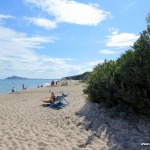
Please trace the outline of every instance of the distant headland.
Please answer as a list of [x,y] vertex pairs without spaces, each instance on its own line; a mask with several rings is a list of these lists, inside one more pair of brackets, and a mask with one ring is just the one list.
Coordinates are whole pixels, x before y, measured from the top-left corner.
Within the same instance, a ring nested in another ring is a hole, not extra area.
[[6,79],[29,79],[27,78],[16,76],[13,76],[5,78]]

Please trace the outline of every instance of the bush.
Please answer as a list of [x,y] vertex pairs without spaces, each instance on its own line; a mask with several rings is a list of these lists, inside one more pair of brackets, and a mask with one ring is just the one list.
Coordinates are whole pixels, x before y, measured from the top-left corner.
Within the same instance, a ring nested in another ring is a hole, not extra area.
[[143,31],[141,34],[140,38],[135,42],[133,47],[131,48],[133,49],[128,50],[119,58],[115,61],[107,61],[105,60],[104,64],[101,65],[99,64],[94,68],[92,73],[90,73],[88,80],[88,85],[86,89],[83,91],[88,95],[90,100],[94,102],[101,103],[103,103],[105,107],[110,108],[114,111],[114,109],[119,113],[127,114],[131,114],[132,113],[141,115],[150,116],[150,33],[148,29],[147,31]]

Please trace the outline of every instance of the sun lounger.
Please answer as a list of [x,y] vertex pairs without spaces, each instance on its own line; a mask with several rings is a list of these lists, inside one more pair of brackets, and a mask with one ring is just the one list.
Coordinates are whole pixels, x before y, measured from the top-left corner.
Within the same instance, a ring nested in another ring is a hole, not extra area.
[[62,95],[60,96],[58,96],[57,100],[53,102],[50,102],[50,106],[51,108],[58,107],[64,107],[69,105],[69,102],[64,98],[66,97],[70,94],[67,93],[62,93]]

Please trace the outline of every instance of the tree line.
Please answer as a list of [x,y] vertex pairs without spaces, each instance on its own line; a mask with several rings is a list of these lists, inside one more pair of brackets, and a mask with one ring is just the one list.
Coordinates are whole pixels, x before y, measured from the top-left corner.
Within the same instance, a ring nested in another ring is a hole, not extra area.
[[62,79],[73,80],[80,80],[84,81],[87,80],[90,73],[91,72],[85,72],[85,73],[78,75],[71,76],[65,77]]

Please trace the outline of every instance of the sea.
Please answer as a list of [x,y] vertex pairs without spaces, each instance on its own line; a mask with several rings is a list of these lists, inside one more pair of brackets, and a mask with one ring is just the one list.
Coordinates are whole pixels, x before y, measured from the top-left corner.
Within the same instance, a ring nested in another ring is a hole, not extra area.
[[23,90],[22,89],[23,83],[25,88],[26,86],[27,88],[28,89],[37,88],[38,86],[42,87],[40,86],[46,87],[44,86],[49,86],[53,80],[55,82],[60,80],[58,79],[0,79],[0,94],[10,93],[13,88],[13,86],[16,90],[17,91]]

